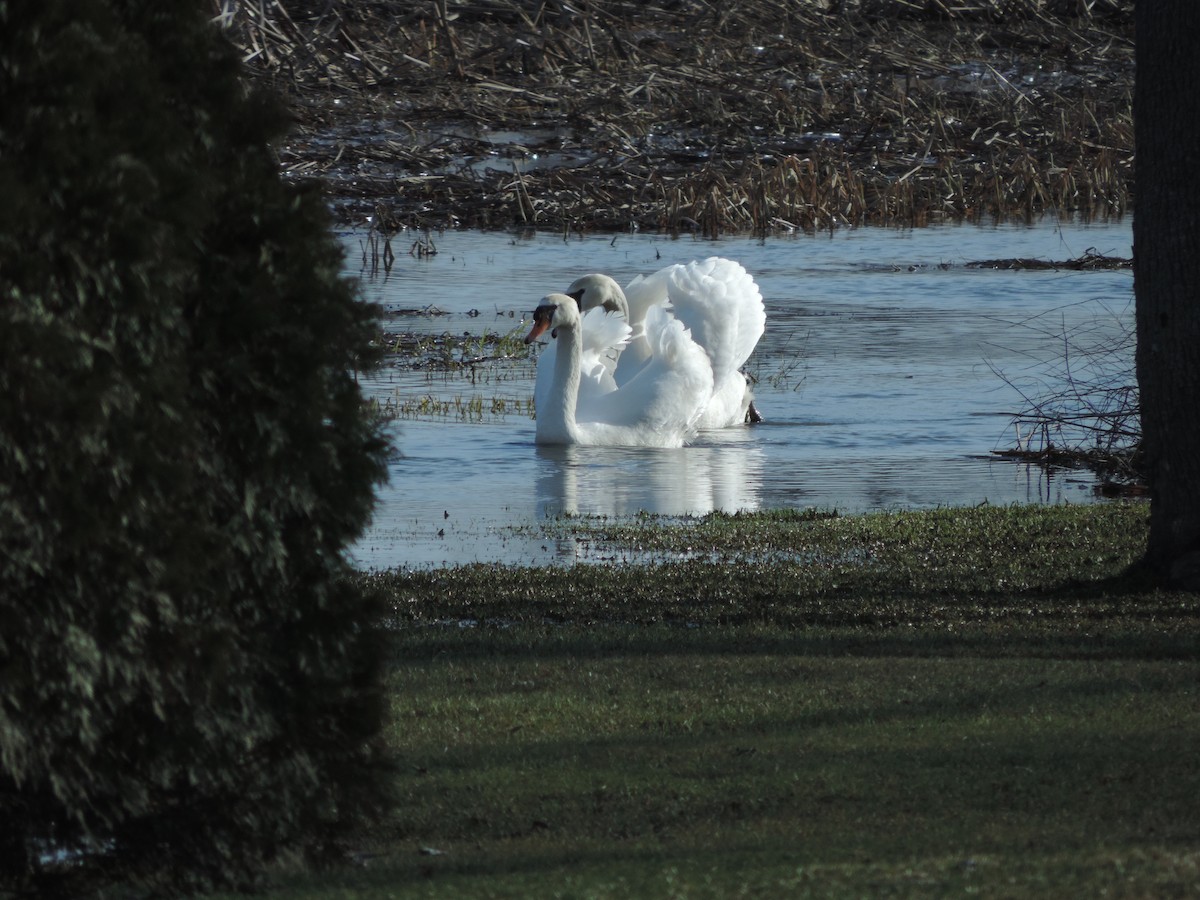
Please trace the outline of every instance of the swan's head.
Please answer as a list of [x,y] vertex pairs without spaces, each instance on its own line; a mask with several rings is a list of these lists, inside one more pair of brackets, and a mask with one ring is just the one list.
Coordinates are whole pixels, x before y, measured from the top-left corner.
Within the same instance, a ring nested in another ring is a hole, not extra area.
[[629,317],[629,308],[627,299],[621,287],[609,276],[602,274],[589,274],[576,279],[565,293],[576,300],[582,313],[594,308],[602,307],[609,312],[620,313],[627,321]]
[[530,344],[543,334],[549,328],[552,338],[557,338],[559,329],[579,327],[580,322],[580,313],[577,302],[572,296],[554,293],[543,298],[533,313],[534,325],[524,340],[524,344]]

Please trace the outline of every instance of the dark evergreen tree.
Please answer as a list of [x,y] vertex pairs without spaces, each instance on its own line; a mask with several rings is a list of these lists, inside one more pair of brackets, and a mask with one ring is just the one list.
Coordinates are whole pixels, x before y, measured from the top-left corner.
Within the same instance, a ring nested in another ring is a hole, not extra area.
[[51,889],[58,873],[90,870],[56,864],[56,853],[82,853],[111,872],[166,887],[245,883],[284,846],[328,851],[345,828],[383,796],[377,601],[347,586],[345,549],[368,521],[385,448],[378,423],[364,411],[353,370],[366,363],[377,315],[340,274],[342,257],[318,194],[281,183],[269,145],[287,124],[279,106],[245,86],[235,57],[195,0],[0,0],[0,882]]

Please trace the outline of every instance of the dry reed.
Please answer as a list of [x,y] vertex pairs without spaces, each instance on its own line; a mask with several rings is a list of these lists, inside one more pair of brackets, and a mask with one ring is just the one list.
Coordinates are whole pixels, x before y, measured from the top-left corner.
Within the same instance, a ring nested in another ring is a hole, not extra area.
[[431,3],[213,0],[218,19],[241,48],[250,71],[284,90],[296,114],[297,130],[278,150],[284,170],[295,177],[323,177],[344,220],[364,220],[381,209],[398,227],[532,226],[565,231],[635,229],[708,234],[822,229],[845,224],[921,225],[937,221],[1030,218],[1050,212],[1087,218],[1121,216],[1132,204],[1132,0],[732,0],[723,3],[598,0],[572,5],[525,0],[437,0]]

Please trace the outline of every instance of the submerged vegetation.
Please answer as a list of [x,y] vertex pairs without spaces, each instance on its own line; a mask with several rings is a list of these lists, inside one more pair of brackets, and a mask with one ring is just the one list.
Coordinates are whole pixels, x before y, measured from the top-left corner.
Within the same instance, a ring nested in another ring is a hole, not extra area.
[[[454,335],[447,333],[433,335],[410,332],[385,332],[378,337],[378,344],[393,363],[414,369],[435,372],[463,372],[473,381],[482,369],[493,364],[528,362],[532,355],[523,341],[525,326],[521,325],[504,333],[494,332],[486,328],[482,334]],[[438,315],[436,311],[425,310],[421,314]]]
[[347,221],[372,220],[385,228],[465,226],[704,233],[810,230],[861,224],[921,225],[939,221],[1026,218],[1050,212],[1088,217],[1120,216],[1131,204],[1133,41],[1132,0],[931,0],[842,0],[637,3],[609,0],[573,5],[514,0],[289,4],[213,0],[214,9],[253,71],[289,94],[298,130],[278,151],[289,176],[324,178]]
[[528,396],[515,397],[492,396],[487,399],[478,394],[470,395],[455,394],[447,398],[430,393],[414,396],[397,394],[393,397],[373,402],[373,409],[383,417],[395,419],[446,419],[463,422],[481,422],[499,419],[514,415],[530,418],[534,416],[533,399]]
[[[515,415],[530,419],[534,414],[532,391],[527,389],[535,373],[535,358],[523,341],[524,327],[520,326],[503,333],[485,329],[482,334],[421,334],[413,332],[382,332],[375,341],[384,353],[384,364],[395,376],[404,375],[404,387],[371,401],[375,412],[387,418],[414,419],[446,419],[464,422],[484,422]],[[427,309],[410,311],[422,316],[437,316],[441,311]]]

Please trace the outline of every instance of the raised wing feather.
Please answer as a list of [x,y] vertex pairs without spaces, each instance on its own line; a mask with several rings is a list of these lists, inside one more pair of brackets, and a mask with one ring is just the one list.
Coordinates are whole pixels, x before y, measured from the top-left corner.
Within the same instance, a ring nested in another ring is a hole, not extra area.
[[668,268],[667,286],[668,296],[675,316],[689,328],[694,339],[708,353],[716,381],[720,383],[745,364],[765,330],[766,316],[762,296],[752,277],[739,263],[718,256]]

